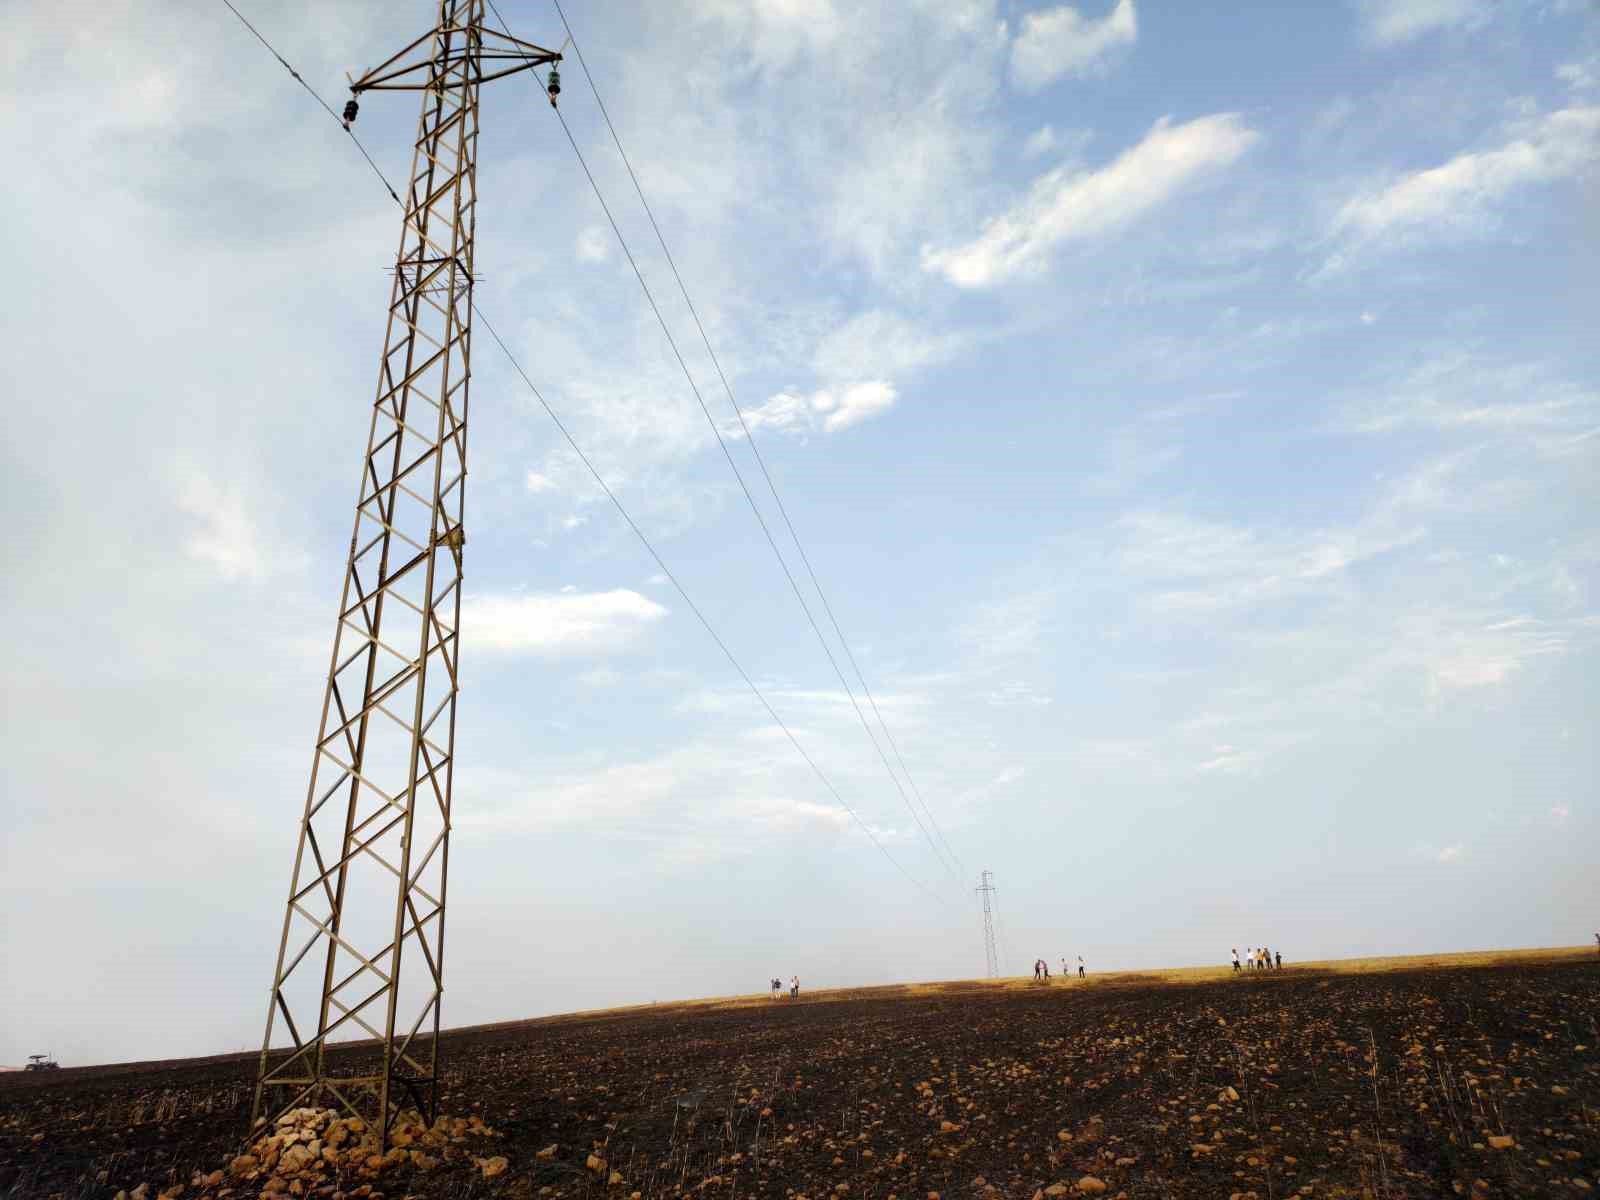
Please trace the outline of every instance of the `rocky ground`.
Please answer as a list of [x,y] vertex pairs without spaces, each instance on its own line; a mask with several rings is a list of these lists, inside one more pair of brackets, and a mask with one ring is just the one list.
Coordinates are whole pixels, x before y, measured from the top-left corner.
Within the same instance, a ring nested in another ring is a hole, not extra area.
[[1068,982],[1002,991],[981,985],[898,989],[728,1007],[680,1007],[544,1021],[446,1035],[444,1120],[408,1126],[405,1143],[380,1159],[363,1128],[302,1112],[239,1159],[255,1064],[237,1057],[0,1078],[0,1197],[249,1198],[273,1192],[337,1198],[554,1197],[608,1200],[755,1195],[810,1200],[1039,1200],[1062,1196],[1239,1197],[1600,1196],[1600,960],[1588,962],[1340,975],[1295,970],[1200,984]]

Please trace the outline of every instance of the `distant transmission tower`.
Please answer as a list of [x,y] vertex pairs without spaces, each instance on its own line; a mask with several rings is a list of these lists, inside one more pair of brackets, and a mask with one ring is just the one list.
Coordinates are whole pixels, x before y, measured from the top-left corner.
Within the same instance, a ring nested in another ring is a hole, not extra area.
[[[559,60],[561,55],[484,28],[483,0],[439,0],[436,26],[353,84],[352,95],[383,89],[423,93],[372,417],[322,713],[268,1008],[252,1115],[258,1123],[301,1105],[337,1107],[375,1121],[381,1142],[404,1106],[436,1117],[447,866],[457,697],[475,217],[479,87],[483,82]],[[328,1043],[362,1037],[379,1043],[342,1056],[337,1068],[329,1062]],[[549,89],[552,105],[560,85],[552,68]],[[353,98],[344,111],[347,125],[357,114]]]
[[991,897],[996,890],[991,882],[991,872],[985,869],[981,874],[980,886],[974,890],[983,896],[983,905],[985,948],[988,978],[995,978],[999,977],[999,969],[991,901]]

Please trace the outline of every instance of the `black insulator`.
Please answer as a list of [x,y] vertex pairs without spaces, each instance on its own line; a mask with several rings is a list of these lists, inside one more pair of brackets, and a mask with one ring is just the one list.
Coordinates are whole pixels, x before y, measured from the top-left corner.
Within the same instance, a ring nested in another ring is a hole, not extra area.
[[547,88],[547,93],[552,104],[554,106],[561,90],[559,70],[552,66],[549,73]]
[[347,129],[356,119],[359,109],[357,101],[352,97],[345,105],[343,111],[343,123]]

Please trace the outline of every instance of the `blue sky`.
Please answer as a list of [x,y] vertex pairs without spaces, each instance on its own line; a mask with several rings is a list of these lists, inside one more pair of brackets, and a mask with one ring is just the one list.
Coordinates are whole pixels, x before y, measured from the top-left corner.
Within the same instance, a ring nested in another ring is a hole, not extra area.
[[[1093,969],[1225,961],[1230,947],[1267,942],[1293,958],[1587,941],[1598,923],[1595,713],[1600,673],[1600,342],[1588,328],[1600,297],[1600,28],[1586,3],[1378,0],[1312,6],[949,2],[856,7],[825,0],[688,0],[567,12],[832,607],[961,870],[942,870],[853,715],[536,85],[512,78],[485,90],[480,166],[479,303],[784,720],[927,896],[890,865],[785,742],[481,333],[474,364],[467,590],[445,1014],[448,1024],[754,988],[776,974],[819,986],[981,974],[977,871],[995,871],[1009,967],[1082,953]],[[72,1062],[234,1049],[257,1041],[326,661],[396,236],[393,207],[345,138],[224,9],[127,5],[75,24],[32,4],[0,53],[0,127],[18,162],[6,243],[19,282],[5,297],[6,721],[0,885],[6,977],[0,1062],[48,1047]],[[427,6],[284,4],[243,10],[325,96],[421,31]],[[715,415],[733,417],[573,60],[562,105]],[[392,178],[408,162],[412,97],[366,99],[357,129]],[[511,0],[500,6],[520,37],[560,44],[553,8]],[[782,527],[741,437],[730,442],[774,528]]]

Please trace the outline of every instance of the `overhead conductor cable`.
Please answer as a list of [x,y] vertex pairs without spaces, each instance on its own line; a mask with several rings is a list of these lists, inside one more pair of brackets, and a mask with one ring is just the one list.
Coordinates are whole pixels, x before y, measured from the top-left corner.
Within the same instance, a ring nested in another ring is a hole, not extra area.
[[[948,901],[910,873],[890,851],[854,807],[850,805],[796,737],[729,648],[586,455],[474,300],[473,312],[573,450],[649,554],[747,686],[834,799],[850,815],[884,857],[914,886],[948,908]],[[342,119],[229,0],[222,2],[290,74],[348,134],[396,204],[403,203],[351,128],[353,116]],[[554,107],[559,84],[546,90]],[[496,16],[505,24],[496,7]]]

